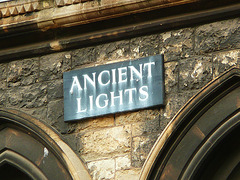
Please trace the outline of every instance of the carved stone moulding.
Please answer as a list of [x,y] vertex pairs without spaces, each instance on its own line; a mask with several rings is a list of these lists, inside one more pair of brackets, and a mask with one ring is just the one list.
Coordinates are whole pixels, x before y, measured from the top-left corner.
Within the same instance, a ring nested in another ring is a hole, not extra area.
[[6,17],[19,15],[31,12],[38,11],[42,9],[50,8],[51,7],[51,3],[45,2],[38,0],[24,0],[20,1],[12,1],[0,3],[0,17],[2,18],[6,18]]
[[55,6],[59,7],[64,6],[80,3],[82,3],[88,1],[92,1],[90,0],[47,0],[23,0],[19,1],[13,0],[14,1],[9,1],[0,3],[0,18],[6,18],[6,17],[19,15],[32,12],[39,11],[39,10],[52,8]]
[[91,0],[55,0],[56,5],[59,7],[73,4],[82,3],[88,1],[93,1]]

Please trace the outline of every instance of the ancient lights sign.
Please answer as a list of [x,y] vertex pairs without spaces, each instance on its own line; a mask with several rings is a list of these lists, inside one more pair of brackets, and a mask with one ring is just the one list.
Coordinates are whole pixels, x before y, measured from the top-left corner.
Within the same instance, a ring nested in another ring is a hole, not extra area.
[[153,106],[162,105],[164,97],[163,61],[163,55],[157,55],[139,59],[121,62],[83,69],[76,70],[64,73],[63,77],[64,83],[64,120],[67,121],[76,120],[90,117],[94,117],[102,115],[145,108]]

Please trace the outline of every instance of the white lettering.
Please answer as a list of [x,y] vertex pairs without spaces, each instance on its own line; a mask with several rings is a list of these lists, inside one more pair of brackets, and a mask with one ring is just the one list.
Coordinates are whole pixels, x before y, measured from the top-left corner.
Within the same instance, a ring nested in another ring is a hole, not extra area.
[[82,88],[78,80],[77,76],[73,76],[72,79],[73,77],[73,81],[70,91],[70,93],[73,94],[73,90],[76,85],[78,89],[78,90],[82,90]]
[[93,110],[93,96],[89,96],[90,106],[90,110]]
[[139,64],[139,71],[133,66],[129,66],[130,70],[130,79],[132,82],[133,78],[133,74],[136,74],[141,80],[142,78],[142,64]]
[[120,102],[119,104],[122,105],[123,103],[123,93],[121,89],[119,92],[119,96],[114,96],[114,92],[110,92],[111,96],[111,106],[115,106],[114,101],[115,99],[119,98]]
[[155,65],[155,62],[152,62],[148,63],[144,63],[144,69],[146,65],[148,68],[148,77],[152,77],[152,73],[151,68],[152,66],[150,65]]
[[[86,113],[86,115],[89,110],[89,115],[92,115],[96,113],[97,114],[105,108],[104,112],[109,110],[109,112],[122,111],[129,108],[134,108],[134,106],[138,107],[139,106],[148,105],[147,101],[152,100],[149,87],[151,87],[151,83],[155,83],[153,79],[149,79],[154,75],[155,66],[155,62],[147,62],[149,63],[128,64],[127,66],[118,68],[114,66],[110,66],[114,69],[103,69],[82,74],[78,76],[74,74],[71,78],[72,78],[72,82],[71,87],[69,93],[73,94],[71,98],[72,99],[74,98],[77,107],[74,108],[76,113]],[[137,80],[141,80],[139,83],[134,81],[139,81]]]
[[129,94],[129,102],[130,104],[133,103],[133,91],[137,92],[136,91],[136,88],[130,88],[132,89],[126,89],[124,92],[124,93],[128,92]]
[[[101,94],[97,96],[96,101],[96,106],[99,108],[104,108],[108,106],[108,98],[107,94]],[[105,97],[104,104],[102,107],[100,104],[100,97],[103,96]]]
[[77,98],[77,108],[78,106],[77,110],[78,109],[77,113],[86,112],[87,109],[83,109],[82,111],[81,106],[81,98]]
[[87,81],[95,88],[96,87],[96,83],[95,78],[96,72],[94,72],[93,74],[92,72],[93,78],[92,80],[87,74],[85,74],[83,75],[84,79],[84,89],[87,89],[87,85],[86,87]]
[[[108,85],[110,82],[110,72],[106,70],[105,70],[101,72],[98,77],[98,83],[101,85]],[[102,75],[103,73],[107,73],[109,77],[109,80],[105,83],[102,82]]]
[[[145,96],[145,98],[143,98],[140,96],[139,95],[139,100],[142,101],[144,101],[148,99],[148,91],[147,93],[148,89],[148,86],[142,86],[139,90],[139,92],[140,94]],[[144,90],[145,88],[145,92]]]
[[112,84],[116,84],[116,69],[112,69]]
[[127,67],[121,67],[123,68],[118,68],[119,81],[118,82],[120,83],[128,81],[127,80]]

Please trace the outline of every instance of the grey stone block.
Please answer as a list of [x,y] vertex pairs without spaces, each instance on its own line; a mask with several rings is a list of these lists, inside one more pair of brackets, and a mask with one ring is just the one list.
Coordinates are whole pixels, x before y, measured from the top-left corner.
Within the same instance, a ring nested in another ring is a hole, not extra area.
[[188,59],[180,60],[179,73],[179,85],[180,91],[190,90],[194,90],[199,89],[206,85],[206,84],[212,80],[212,58],[210,57],[198,56],[200,57],[196,57]]
[[235,18],[237,19],[233,19],[222,21],[212,23],[203,25],[196,28],[195,37],[196,35],[195,46],[195,50],[197,54],[201,54],[206,53],[217,51],[225,49],[239,48],[240,46],[240,22],[239,18]]
[[8,78],[7,76],[8,87],[20,86],[25,85],[30,85],[37,82],[38,80],[39,69],[39,65],[38,58],[31,58],[33,59],[28,59],[17,61],[10,62],[8,68]]

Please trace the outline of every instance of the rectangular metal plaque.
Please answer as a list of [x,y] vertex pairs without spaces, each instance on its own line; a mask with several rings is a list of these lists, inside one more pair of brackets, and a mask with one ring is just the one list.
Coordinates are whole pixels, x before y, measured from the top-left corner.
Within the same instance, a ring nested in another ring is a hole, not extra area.
[[164,84],[163,55],[157,55],[138,59],[88,68],[70,71],[63,74],[64,88],[64,120],[67,121],[76,120],[90,117],[94,117],[102,115],[145,108],[160,105],[162,105],[164,100]]

